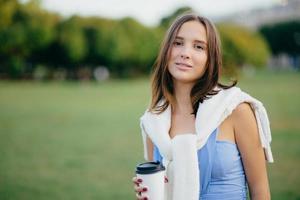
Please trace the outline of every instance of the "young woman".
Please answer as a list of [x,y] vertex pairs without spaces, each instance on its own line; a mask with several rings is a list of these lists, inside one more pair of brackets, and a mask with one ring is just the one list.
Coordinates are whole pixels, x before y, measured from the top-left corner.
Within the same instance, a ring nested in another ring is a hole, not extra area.
[[[265,160],[273,162],[270,146],[271,139],[268,118],[262,103],[235,87],[236,82],[228,86],[219,83],[220,73],[222,65],[222,58],[218,34],[213,24],[208,19],[189,12],[177,18],[170,27],[163,42],[155,64],[152,76],[152,100],[150,106],[141,118],[141,124],[144,146],[145,159],[149,161],[162,161],[167,169],[166,185],[169,186],[167,199],[189,200],[196,199],[214,200],[219,199],[247,199],[248,187],[251,199],[270,199],[270,194]],[[143,180],[133,177],[137,199],[148,199],[144,193],[150,188],[141,184]]]

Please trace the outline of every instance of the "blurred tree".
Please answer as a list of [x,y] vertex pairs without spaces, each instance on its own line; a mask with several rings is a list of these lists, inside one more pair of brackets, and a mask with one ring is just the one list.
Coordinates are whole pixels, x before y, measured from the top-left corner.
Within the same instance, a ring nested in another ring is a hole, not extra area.
[[[152,28],[144,26],[137,21],[131,18],[125,18],[116,20],[94,17],[87,18],[76,16],[63,20],[59,15],[41,9],[39,0],[32,0],[24,4],[19,3],[17,0],[0,0],[0,73],[9,73],[11,77],[19,77],[26,72],[25,66],[29,66],[32,68],[27,68],[31,73],[37,65],[47,69],[43,71],[51,71],[51,68],[58,68],[63,71],[76,72],[80,68],[84,67],[87,71],[97,66],[102,65],[106,66],[113,75],[125,77],[149,72],[153,64],[158,52],[159,45],[166,30],[172,21],[179,15],[187,11],[193,11],[188,7],[180,8],[170,15],[162,19],[159,26]],[[264,66],[268,55],[268,49],[260,35],[243,28],[231,25],[221,24],[219,27],[223,44],[225,69],[235,69],[246,64],[250,64],[256,66]],[[299,34],[295,33],[293,37],[298,41]]]
[[41,9],[39,3],[40,1],[36,0],[32,3],[27,5],[28,6],[27,10],[30,12],[29,19],[23,23],[27,32],[26,41],[31,44],[26,45],[30,50],[30,54],[27,59],[27,61],[35,66],[36,65],[43,64],[47,65],[47,64],[51,63],[51,58],[50,60],[49,53],[51,56],[51,52],[46,51],[53,42],[57,38],[56,27],[60,20],[61,20],[59,15],[52,13],[46,11]]
[[87,44],[87,53],[84,62],[92,66],[101,65],[108,67],[111,66],[114,59],[113,56],[113,40],[112,34],[117,23],[115,20],[113,20],[102,18],[97,18],[93,17],[91,18],[87,18],[83,19],[83,28]]
[[[7,74],[10,70],[11,71],[10,73],[15,75],[16,76],[21,67],[14,64],[13,66],[13,62],[11,54],[14,54],[14,49],[10,47],[15,43],[20,43],[22,39],[21,40],[20,35],[16,34],[14,35],[10,33],[10,27],[13,23],[13,18],[19,6],[19,4],[17,0],[0,0],[0,54],[0,73],[6,72]],[[11,36],[16,38],[15,39],[16,41],[14,42]],[[10,68],[7,66],[11,65],[12,67]],[[14,28],[17,29],[17,27]],[[16,33],[15,30],[14,33]]]
[[167,16],[162,18],[160,22],[160,26],[166,29],[168,29],[172,22],[180,15],[186,12],[193,12],[193,9],[191,7],[185,6],[186,7],[182,7],[178,9],[174,12],[171,14]]
[[13,22],[13,18],[14,14],[17,9],[19,5],[18,1],[16,0],[0,0],[0,29],[2,30],[10,26]]
[[231,24],[220,24],[217,25],[220,35],[222,43],[223,55],[223,59],[225,72],[230,73],[236,73],[238,68],[242,67],[246,65],[251,65],[255,67],[265,67],[270,53],[267,45],[261,35],[256,32],[247,29],[247,28]]
[[70,68],[77,67],[82,61],[85,57],[87,53],[87,45],[82,26],[81,22],[79,17],[75,16],[73,16],[73,17],[58,24],[57,29],[57,41],[56,41],[58,46],[57,57],[61,64],[65,65]]
[[113,75],[125,77],[138,73],[149,71],[153,62],[157,52],[159,39],[161,31],[143,26],[138,22],[131,18],[125,18],[117,21],[101,18],[96,18],[82,18],[81,24],[82,24],[87,44],[88,52],[84,60],[86,64],[94,66],[99,65],[104,65],[111,71]]
[[113,70],[120,76],[127,76],[142,72],[143,71],[147,71],[152,65],[158,50],[159,41],[158,37],[160,37],[158,33],[157,35],[153,30],[142,25],[133,19],[131,18],[125,18],[120,20],[116,26],[113,33],[113,44],[112,42],[113,53],[112,57],[114,58],[113,65]]
[[260,31],[264,37],[265,37],[269,44],[273,54],[276,55],[282,53],[286,53],[293,56],[300,55],[300,21],[290,21],[286,22],[283,22],[271,25],[266,25],[260,28]]
[[58,15],[47,12],[41,9],[39,1],[35,0],[22,4],[15,0],[9,1],[1,0],[0,39],[1,44],[0,49],[0,60],[1,71],[8,73],[13,77],[20,77],[25,70],[26,63],[31,63],[27,66],[35,66],[42,64],[52,67],[67,68],[70,70],[74,70],[81,65],[104,65],[109,67],[115,74],[122,75],[134,73],[134,71],[140,72],[147,71],[150,67],[154,59],[158,45],[158,35],[156,30],[145,27],[133,19],[127,18],[118,21],[99,18],[83,18],[75,16],[62,21]]
[[54,37],[54,26],[57,20],[53,15],[41,9],[37,1],[30,1],[25,4],[20,4],[15,1],[10,1],[14,3],[7,4],[3,7],[10,7],[10,14],[6,13],[6,20],[1,18],[0,22],[2,25],[0,29],[0,41],[1,45],[0,47],[1,63],[2,71],[6,71],[13,77],[20,77],[25,70],[25,62],[30,60],[31,55],[50,44]]

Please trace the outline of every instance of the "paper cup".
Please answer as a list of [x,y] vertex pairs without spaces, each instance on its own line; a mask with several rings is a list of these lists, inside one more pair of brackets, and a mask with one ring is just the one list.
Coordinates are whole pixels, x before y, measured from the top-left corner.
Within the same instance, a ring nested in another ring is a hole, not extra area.
[[144,163],[138,164],[136,168],[136,172],[137,178],[140,178],[144,181],[139,185],[147,187],[147,191],[142,193],[148,196],[149,200],[164,200],[164,187],[165,167],[159,162],[146,162]]

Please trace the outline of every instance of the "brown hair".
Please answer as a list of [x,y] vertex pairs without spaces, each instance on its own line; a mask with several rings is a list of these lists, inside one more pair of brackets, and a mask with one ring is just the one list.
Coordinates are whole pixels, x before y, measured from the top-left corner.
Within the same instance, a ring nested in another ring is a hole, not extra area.
[[[217,86],[223,89],[227,89],[236,85],[237,81],[234,81],[231,85],[227,86],[219,83],[219,81],[222,65],[222,60],[221,45],[218,33],[215,27],[207,18],[191,13],[187,13],[178,17],[169,28],[161,45],[160,51],[154,64],[151,81],[152,81],[152,97],[149,111],[161,113],[171,104],[172,106],[175,100],[174,94],[172,77],[167,68],[168,61],[170,56],[170,50],[177,34],[180,28],[185,22],[192,21],[198,21],[205,26],[208,41],[208,57],[204,74],[199,78],[193,87],[190,94],[193,108],[193,115],[197,112],[199,103],[201,103],[205,100],[218,93],[220,91],[213,89]],[[164,101],[160,103],[163,99]]]

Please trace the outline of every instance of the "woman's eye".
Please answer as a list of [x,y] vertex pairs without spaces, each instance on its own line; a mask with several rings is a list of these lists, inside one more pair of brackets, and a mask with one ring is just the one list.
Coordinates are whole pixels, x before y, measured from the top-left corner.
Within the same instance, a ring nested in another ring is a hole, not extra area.
[[174,41],[173,45],[174,43],[174,46],[180,46],[184,43],[178,41]]
[[204,50],[204,47],[200,45],[195,45],[195,48],[198,50]]

